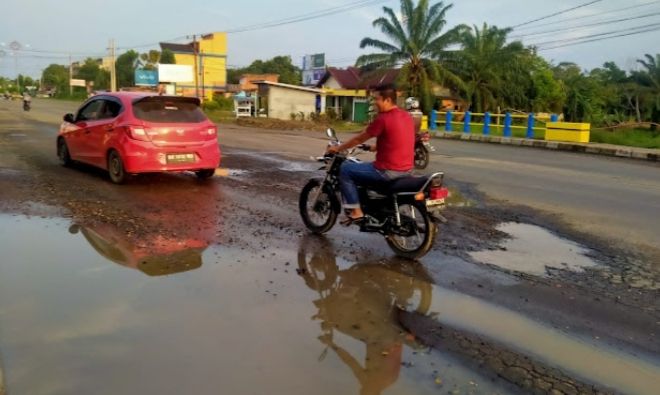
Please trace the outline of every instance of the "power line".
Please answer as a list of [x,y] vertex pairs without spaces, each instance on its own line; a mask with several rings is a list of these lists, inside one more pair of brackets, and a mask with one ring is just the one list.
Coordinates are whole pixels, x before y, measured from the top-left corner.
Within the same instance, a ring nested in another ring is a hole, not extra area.
[[547,23],[534,25],[535,26],[528,26],[515,29],[520,30],[532,29],[540,27],[555,25],[559,23],[563,23],[577,20],[581,20],[603,15],[609,14],[617,12],[627,11],[629,10],[647,6],[660,3],[660,0],[653,1],[633,6],[626,7],[605,11],[588,15],[580,16]]
[[389,1],[391,0],[363,0],[313,12],[299,15],[278,20],[240,27],[227,30],[227,34],[232,34],[275,27],[302,22],[323,17],[345,12]]
[[516,25],[513,26],[514,29],[523,26],[531,24],[535,22],[550,18],[556,16],[575,10],[581,8],[597,3],[603,1],[601,0],[594,0],[589,2],[588,2],[571,8],[556,12],[552,14],[541,17]]
[[660,27],[660,23],[653,23],[645,26],[641,26],[613,31],[595,34],[579,37],[567,39],[555,40],[537,43],[531,44],[534,46],[542,46],[550,44],[563,43],[597,37],[601,37],[606,35],[610,35],[620,33],[634,31],[642,29],[652,28],[656,27]]
[[[379,3],[383,3],[392,0],[362,0],[316,11],[272,21],[249,25],[241,26],[224,31],[228,34],[233,34],[263,29],[297,23],[350,11]],[[150,47],[157,45],[161,42],[177,41],[183,39],[188,38],[192,35],[180,36],[170,40],[162,40],[158,42],[147,43],[138,45],[117,47],[117,49],[132,49]]]
[[539,51],[545,51],[555,49],[562,48],[575,45],[606,40],[616,38],[623,37],[640,34],[651,32],[660,31],[660,27],[656,27],[654,28],[650,28],[629,33],[616,35],[608,37],[604,37],[586,40],[582,41],[578,41],[567,43],[566,44],[553,46],[539,49]]
[[533,32],[525,34],[515,35],[508,37],[511,38],[521,38],[531,36],[543,35],[558,32],[565,32],[579,30],[589,27],[591,27],[633,20],[647,18],[660,15],[660,11],[655,13],[647,14],[633,17],[617,19],[596,22],[573,27],[562,28],[558,29],[543,31]]

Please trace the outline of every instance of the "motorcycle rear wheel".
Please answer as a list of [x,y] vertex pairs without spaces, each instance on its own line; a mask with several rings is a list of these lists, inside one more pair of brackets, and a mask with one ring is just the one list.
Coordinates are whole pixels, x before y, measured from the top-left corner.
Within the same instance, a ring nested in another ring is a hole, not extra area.
[[437,233],[437,226],[432,220],[425,207],[422,203],[415,202],[411,204],[403,204],[398,207],[401,215],[402,227],[404,230],[407,226],[411,233],[406,235],[400,233],[392,232],[386,235],[386,241],[390,248],[399,256],[405,258],[414,260],[422,257],[428,253],[432,247]]
[[414,161],[414,165],[416,169],[424,169],[428,166],[429,162],[429,153],[424,146],[420,144],[416,144],[415,146]]
[[[302,220],[307,228],[316,234],[322,234],[327,232],[335,225],[339,210],[339,204],[335,195],[329,188],[324,188],[321,181],[316,179],[312,179],[302,189],[299,200],[299,209]],[[312,201],[316,197],[316,202]]]

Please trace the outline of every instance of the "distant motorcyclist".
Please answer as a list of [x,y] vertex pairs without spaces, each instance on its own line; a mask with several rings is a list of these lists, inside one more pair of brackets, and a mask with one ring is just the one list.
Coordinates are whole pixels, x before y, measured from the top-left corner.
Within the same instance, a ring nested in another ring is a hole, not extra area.
[[31,95],[27,92],[29,91],[25,91],[23,94],[23,108],[25,111],[29,111],[31,107]]

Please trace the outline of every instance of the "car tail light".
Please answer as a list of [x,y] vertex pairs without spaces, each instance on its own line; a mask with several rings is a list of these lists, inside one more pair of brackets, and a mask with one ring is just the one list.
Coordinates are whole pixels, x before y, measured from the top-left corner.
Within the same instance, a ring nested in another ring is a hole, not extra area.
[[206,135],[212,136],[216,136],[217,134],[217,127],[211,127],[206,130]]
[[449,194],[449,190],[447,188],[439,187],[432,187],[429,194],[429,199],[434,200],[447,198]]
[[135,140],[144,141],[150,141],[150,138],[148,133],[146,129],[142,127],[130,126],[128,127],[127,128],[127,133],[129,137]]

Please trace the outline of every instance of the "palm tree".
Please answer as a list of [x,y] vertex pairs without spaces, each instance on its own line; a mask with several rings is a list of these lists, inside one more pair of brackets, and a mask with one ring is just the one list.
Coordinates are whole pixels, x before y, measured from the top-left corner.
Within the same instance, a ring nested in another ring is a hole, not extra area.
[[638,59],[637,62],[644,66],[645,70],[641,72],[636,73],[635,76],[639,83],[644,86],[649,98],[651,110],[651,121],[652,123],[651,130],[657,130],[657,123],[660,123],[660,54],[656,54],[655,58],[649,54],[645,54],[645,59]]
[[519,41],[507,43],[507,35],[512,31],[511,27],[502,29],[495,26],[488,26],[485,22],[481,30],[476,26],[462,33],[460,39],[462,50],[455,53],[451,53],[444,60],[448,63],[450,68],[463,82],[462,89],[473,110],[481,112],[494,108],[498,101],[498,95],[509,72],[515,72],[516,58],[527,51]]
[[457,26],[441,34],[446,25],[445,15],[452,6],[439,2],[429,7],[429,0],[420,0],[415,7],[413,0],[401,0],[400,10],[401,17],[397,16],[390,7],[382,7],[386,17],[381,17],[373,21],[373,26],[380,29],[390,42],[367,37],[361,40],[360,48],[371,47],[381,50],[383,52],[359,56],[355,65],[369,69],[383,69],[401,66],[399,80],[410,95],[420,98],[422,109],[428,113],[434,105],[430,86],[432,81],[439,82],[446,80],[453,80],[458,82],[454,75],[432,59],[441,55],[450,46],[458,43],[458,39],[466,26],[462,25]]

